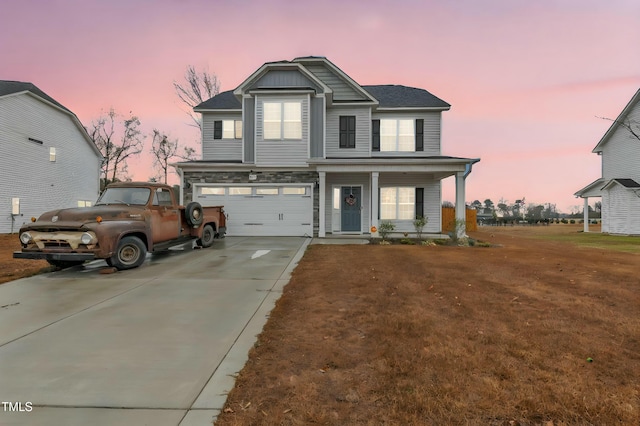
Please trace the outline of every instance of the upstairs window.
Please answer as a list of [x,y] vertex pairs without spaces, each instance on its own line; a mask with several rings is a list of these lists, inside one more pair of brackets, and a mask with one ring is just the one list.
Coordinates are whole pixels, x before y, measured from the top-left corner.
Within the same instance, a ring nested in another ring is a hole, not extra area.
[[356,140],[356,116],[339,116],[339,148],[355,148]]
[[54,147],[50,147],[49,154],[49,161],[51,162],[55,162],[56,160],[56,148]]
[[242,139],[242,120],[218,120],[214,122],[214,139]]
[[414,120],[408,119],[380,119],[380,151],[409,152],[415,151],[415,141]]
[[265,140],[283,140],[285,139],[298,140],[302,139],[302,106],[301,102],[263,102],[263,136]]

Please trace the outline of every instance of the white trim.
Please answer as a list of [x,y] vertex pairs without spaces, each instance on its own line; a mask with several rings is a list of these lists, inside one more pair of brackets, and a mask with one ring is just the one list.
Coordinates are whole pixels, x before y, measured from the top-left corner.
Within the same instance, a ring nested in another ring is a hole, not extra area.
[[198,109],[194,108],[194,112],[200,112],[198,113],[208,112],[231,113],[235,113],[242,112],[242,107],[238,109]]
[[450,110],[450,107],[380,107],[375,109],[378,112],[392,112],[413,111],[411,112],[420,111],[446,111]]
[[[338,217],[340,218],[340,222],[338,230],[332,230],[333,234],[350,235],[361,235],[364,233],[362,228],[365,221],[363,220],[364,216],[364,210],[362,200],[364,196],[364,190],[363,185],[359,184],[348,184],[332,184],[331,202],[332,210],[332,228],[336,228],[333,225],[333,188],[339,188],[340,198],[340,205]],[[360,231],[342,231],[342,198],[342,187],[356,187],[360,188]]]

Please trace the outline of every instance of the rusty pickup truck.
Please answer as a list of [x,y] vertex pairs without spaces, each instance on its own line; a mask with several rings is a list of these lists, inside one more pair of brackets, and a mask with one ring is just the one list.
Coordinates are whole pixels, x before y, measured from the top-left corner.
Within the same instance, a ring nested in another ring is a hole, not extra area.
[[147,252],[165,251],[170,247],[193,240],[199,247],[210,247],[216,238],[223,238],[226,230],[226,217],[222,206],[203,207],[195,201],[181,207],[177,202],[172,188],[165,184],[142,182],[120,182],[110,184],[100,196],[94,206],[48,211],[21,228],[19,234],[22,250],[14,252],[13,258],[44,259],[54,266],[62,268],[77,265],[93,259],[105,259],[107,264],[121,270],[135,268],[143,263]]

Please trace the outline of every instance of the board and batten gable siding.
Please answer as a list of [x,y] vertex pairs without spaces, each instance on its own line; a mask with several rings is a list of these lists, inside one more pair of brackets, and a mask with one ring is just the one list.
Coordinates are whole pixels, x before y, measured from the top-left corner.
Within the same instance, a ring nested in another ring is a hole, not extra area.
[[270,70],[249,87],[248,90],[270,88],[280,88],[284,87],[289,88],[293,87],[304,88],[312,88],[318,93],[323,92],[321,87],[297,70]]
[[324,128],[325,102],[325,97],[311,97],[310,128],[310,158],[324,158],[324,139],[325,135]]
[[[59,208],[78,207],[78,201],[90,201],[93,205],[99,194],[100,157],[90,144],[69,114],[47,104],[28,94],[21,94],[0,98],[0,233],[17,232],[20,226],[47,211]],[[19,198],[21,214],[12,223],[11,208],[12,198]],[[56,162],[51,162],[49,156],[52,146],[56,151]],[[30,138],[43,142],[42,144],[28,140]]]
[[[603,146],[602,159],[602,177],[608,180],[618,178],[629,178],[640,182],[640,141],[636,138],[625,128],[619,125],[615,132]],[[640,102],[629,112],[628,118],[631,122],[640,123]]]
[[[327,158],[343,158],[370,157],[371,133],[371,119],[370,106],[362,107],[335,107],[327,109],[326,128],[326,154]],[[356,144],[355,148],[340,148],[339,143],[339,116],[356,116]]]
[[[409,111],[405,112],[373,112],[371,120],[380,119],[424,119],[424,151],[415,152],[415,156],[434,156],[441,155],[441,111],[430,111],[414,112]],[[397,155],[406,156],[412,154],[405,152],[391,152],[385,151],[383,152],[373,152],[371,156],[390,156]]]
[[361,92],[355,89],[342,78],[336,74],[331,70],[322,64],[304,64],[305,68],[311,72],[333,91],[333,101],[359,101],[368,100],[368,98]]
[[[380,188],[385,187],[415,187],[424,188],[424,216],[429,220],[422,231],[425,233],[440,233],[442,225],[441,214],[442,214],[441,201],[441,182],[432,178],[429,174],[425,173],[402,174],[398,173],[380,173],[378,184]],[[392,221],[396,226],[395,232],[407,232],[411,233],[415,232],[412,220],[394,220]]]
[[[203,160],[228,161],[242,161],[242,140],[238,139],[214,139],[214,122],[221,120],[242,120],[242,114],[240,111],[237,113],[212,113],[208,112],[202,114],[203,132]],[[243,125],[243,136],[245,130]]]
[[[277,167],[282,166],[308,166],[309,151],[310,115],[309,111],[310,99],[309,95],[256,95],[256,121],[255,144],[255,164],[258,166],[268,167],[273,166]],[[263,131],[263,103],[272,101],[277,102],[298,101],[302,103],[302,140],[264,140]]]

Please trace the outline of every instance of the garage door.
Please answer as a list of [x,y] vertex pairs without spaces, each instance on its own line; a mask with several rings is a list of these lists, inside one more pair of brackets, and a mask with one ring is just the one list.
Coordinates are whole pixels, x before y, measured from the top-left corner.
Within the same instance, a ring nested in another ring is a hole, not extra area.
[[197,201],[206,206],[223,205],[228,216],[227,223],[227,235],[232,236],[313,236],[313,206],[312,189],[310,185],[303,186],[287,185],[258,185],[249,186],[231,185],[227,186],[207,184],[194,186]]

